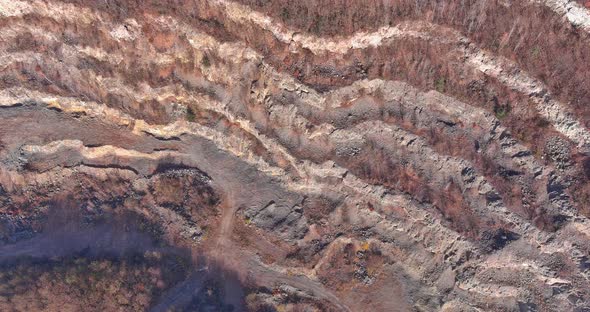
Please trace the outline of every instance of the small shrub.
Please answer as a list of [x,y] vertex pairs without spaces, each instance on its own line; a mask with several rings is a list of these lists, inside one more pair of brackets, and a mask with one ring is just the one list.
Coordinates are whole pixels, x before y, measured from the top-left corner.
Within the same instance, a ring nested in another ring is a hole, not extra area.
[[496,104],[494,107],[494,112],[496,116],[498,119],[502,119],[506,117],[509,113],[511,109],[511,107],[509,103],[504,104],[506,105],[500,105]]
[[194,122],[196,118],[196,114],[195,113],[191,107],[187,107],[186,113],[185,117],[187,121],[192,122]]
[[491,45],[491,49],[494,51],[498,51],[500,49],[501,45],[500,41],[497,39],[493,41]]
[[321,32],[321,26],[319,21],[315,21],[310,27],[310,32],[314,34],[319,35]]
[[550,126],[552,124],[546,119],[541,117],[541,118],[538,119],[536,125],[541,128],[546,128]]
[[534,46],[531,50],[531,56],[534,58],[538,58],[540,56],[541,50],[538,46]]
[[435,88],[438,92],[442,93],[446,91],[446,78],[442,77],[438,78],[435,83]]
[[201,63],[203,67],[208,68],[211,66],[211,62],[208,56],[209,55],[204,54],[201,60]]
[[290,16],[289,12],[287,8],[283,8],[280,14],[281,19],[284,21],[288,20]]

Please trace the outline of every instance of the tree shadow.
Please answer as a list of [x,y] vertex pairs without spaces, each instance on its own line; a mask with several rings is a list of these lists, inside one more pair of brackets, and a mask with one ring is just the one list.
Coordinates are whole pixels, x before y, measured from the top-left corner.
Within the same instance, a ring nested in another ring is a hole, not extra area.
[[227,268],[217,262],[202,256],[195,261],[199,264],[185,280],[174,287],[162,296],[160,300],[150,311],[154,312],[175,311],[217,311],[230,312],[247,311],[245,303],[245,298],[246,288],[235,271]]

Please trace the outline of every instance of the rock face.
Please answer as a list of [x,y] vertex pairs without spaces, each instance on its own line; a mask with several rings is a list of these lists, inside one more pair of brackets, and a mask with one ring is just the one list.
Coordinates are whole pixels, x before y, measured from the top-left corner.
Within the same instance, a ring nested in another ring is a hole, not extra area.
[[493,1],[256,0],[142,1],[120,0],[0,0],[0,311],[414,311],[589,311],[590,307],[590,12],[585,1],[549,0]]

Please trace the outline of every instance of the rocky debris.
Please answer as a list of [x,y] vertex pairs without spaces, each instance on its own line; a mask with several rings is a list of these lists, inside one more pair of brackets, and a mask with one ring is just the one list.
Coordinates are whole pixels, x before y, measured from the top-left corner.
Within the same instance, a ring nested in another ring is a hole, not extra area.
[[545,154],[549,161],[553,162],[558,169],[565,169],[573,165],[571,158],[571,152],[572,146],[566,141],[558,137],[551,137],[545,144]]
[[244,214],[248,221],[251,222],[257,226],[267,230],[279,233],[288,238],[297,239],[301,239],[307,231],[308,226],[306,218],[303,214],[303,209],[298,205],[291,207],[277,205],[273,200],[261,209],[257,210],[246,210]]

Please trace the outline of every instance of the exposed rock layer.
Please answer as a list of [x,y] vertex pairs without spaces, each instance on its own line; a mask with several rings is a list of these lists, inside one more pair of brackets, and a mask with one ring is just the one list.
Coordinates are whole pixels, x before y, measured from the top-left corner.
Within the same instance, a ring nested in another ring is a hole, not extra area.
[[[37,1],[0,0],[0,261],[3,266],[0,308],[55,310],[67,289],[87,289],[97,295],[90,298],[75,297],[71,309],[195,310],[315,311],[583,311],[590,308],[590,183],[590,76],[590,12],[579,3],[553,0],[533,1],[241,1]],[[139,278],[121,288],[125,296],[105,303],[107,280],[131,279],[129,269]],[[49,282],[65,279],[55,296],[47,296]],[[24,287],[14,273],[27,275]],[[64,268],[55,265],[55,259],[64,259]]]

